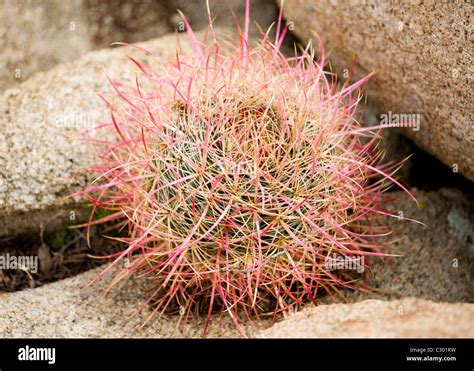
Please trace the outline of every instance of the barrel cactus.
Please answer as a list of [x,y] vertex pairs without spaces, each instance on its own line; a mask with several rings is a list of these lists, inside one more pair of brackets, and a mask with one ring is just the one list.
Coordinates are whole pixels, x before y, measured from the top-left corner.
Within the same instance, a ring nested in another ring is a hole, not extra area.
[[132,275],[147,275],[154,291],[149,300],[157,314],[177,310],[186,318],[198,308],[209,319],[218,311],[228,313],[243,334],[242,322],[263,316],[275,317],[305,303],[316,303],[320,294],[344,287],[356,287],[352,271],[329,269],[327,259],[336,255],[349,258],[383,255],[387,231],[384,221],[391,214],[384,209],[387,198],[381,195],[394,184],[409,192],[392,177],[398,164],[384,165],[378,127],[366,127],[361,124],[364,90],[368,76],[355,83],[337,83],[334,75],[327,70],[323,47],[316,52],[310,46],[291,57],[283,55],[281,48],[287,29],[280,16],[275,26],[254,43],[249,38],[248,3],[245,23],[235,39],[219,39],[210,23],[207,41],[199,42],[184,16],[191,49],[178,51],[174,59],[152,65],[132,59],[133,67],[139,75],[132,86],[110,79],[117,99],[103,98],[111,112],[108,127],[115,131],[116,140],[103,140],[104,151],[97,164],[98,179],[84,191],[95,209],[107,209],[111,215],[89,224],[116,220],[126,227],[126,237],[121,237],[125,247],[96,279],[114,267],[118,268],[117,280]]

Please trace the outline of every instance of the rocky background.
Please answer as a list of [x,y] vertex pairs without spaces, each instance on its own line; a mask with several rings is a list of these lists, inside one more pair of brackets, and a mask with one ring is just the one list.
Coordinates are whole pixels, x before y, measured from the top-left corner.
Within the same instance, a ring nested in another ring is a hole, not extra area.
[[[366,279],[373,290],[366,293],[341,292],[334,305],[331,298],[322,298],[319,306],[306,308],[270,328],[267,321],[246,330],[253,337],[474,337],[474,307],[474,186],[474,132],[472,120],[472,28],[468,16],[473,7],[466,2],[411,1],[408,5],[390,1],[320,1],[286,0],[282,11],[292,33],[287,44],[323,41],[331,67],[343,81],[353,65],[353,79],[374,71],[369,88],[367,122],[379,122],[382,114],[408,114],[419,120],[419,130],[392,128],[387,130],[385,145],[389,159],[401,159],[413,153],[400,176],[420,202],[420,207],[401,197],[394,210],[422,222],[425,226],[392,220],[394,234],[401,240],[391,249],[402,257],[374,260]],[[131,79],[127,57],[137,52],[112,44],[116,42],[139,43],[165,57],[174,55],[177,32],[183,31],[176,8],[186,13],[195,31],[207,26],[206,1],[154,0],[75,0],[66,2],[57,0],[0,0],[0,211],[0,253],[28,249],[40,256],[40,274],[21,273],[21,278],[0,271],[0,337],[153,337],[200,336],[200,319],[183,330],[177,327],[179,318],[171,316],[157,321],[145,329],[139,326],[147,316],[146,311],[129,319],[145,296],[139,280],[129,281],[123,289],[104,296],[101,285],[90,287],[86,285],[98,270],[84,263],[87,254],[79,248],[70,253],[71,247],[81,243],[80,234],[65,236],[64,225],[83,220],[87,212],[65,196],[84,186],[91,179],[78,171],[91,163],[93,156],[75,136],[79,130],[92,126],[104,113],[97,93],[109,88],[103,70],[123,80]],[[240,19],[244,12],[243,0],[209,1],[220,32],[232,32],[233,19],[229,7]],[[251,18],[264,30],[277,18],[279,1],[256,0],[251,2]],[[211,327],[210,335],[221,337],[238,336],[232,324],[224,320],[223,325]],[[253,24],[252,35],[257,36],[260,28]]]

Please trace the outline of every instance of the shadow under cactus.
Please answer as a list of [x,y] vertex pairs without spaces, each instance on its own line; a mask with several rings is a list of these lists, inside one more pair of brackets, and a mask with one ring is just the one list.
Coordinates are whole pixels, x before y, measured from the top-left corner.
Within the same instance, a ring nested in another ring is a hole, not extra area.
[[58,228],[45,232],[43,227],[39,234],[28,233],[16,236],[3,237],[0,241],[2,247],[0,258],[3,262],[17,261],[19,257],[30,258],[35,263],[28,267],[19,265],[11,269],[0,269],[0,291],[11,292],[41,286],[46,283],[52,282],[76,275],[80,273],[91,269],[107,262],[109,260],[102,258],[121,250],[121,243],[105,237],[109,235],[116,236],[122,234],[115,226],[107,225],[92,226],[90,236],[90,248],[87,244],[86,232],[87,227],[76,227],[70,222],[63,222]]

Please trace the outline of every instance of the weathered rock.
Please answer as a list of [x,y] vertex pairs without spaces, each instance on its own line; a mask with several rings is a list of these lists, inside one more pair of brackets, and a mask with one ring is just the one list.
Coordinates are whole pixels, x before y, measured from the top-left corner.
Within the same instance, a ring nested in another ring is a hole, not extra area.
[[[196,30],[207,27],[208,21],[205,1],[194,2],[175,0],[140,1],[128,0],[81,0],[63,1],[47,0],[43,1],[25,0],[16,1],[0,0],[0,40],[2,47],[0,51],[0,93],[8,88],[17,86],[38,71],[46,71],[58,64],[75,60],[89,51],[110,46],[114,42],[137,43],[162,36],[174,30],[184,31],[184,24],[176,10],[181,9],[189,19],[191,26]],[[231,8],[235,13],[240,20],[244,13],[244,1],[236,0],[220,2],[214,0],[209,2],[211,11],[216,18],[215,24],[226,27],[233,24]],[[273,0],[260,0],[252,2],[251,14],[252,20],[251,29],[255,34],[258,30],[253,21],[265,29],[271,24],[277,12],[277,7]]]
[[[234,14],[241,24],[243,24],[245,9],[245,0],[229,0],[225,1],[213,0],[209,0],[209,6],[214,20],[214,24],[218,27],[228,27],[234,25]],[[256,35],[260,35],[260,28],[265,31],[277,18],[278,14],[278,8],[273,0],[252,0],[250,10],[251,23],[250,24],[250,33]],[[175,11],[179,9],[185,14],[193,28],[200,29],[207,27],[208,23],[207,10],[206,1],[171,0],[167,0],[167,5],[170,10]],[[170,18],[170,22],[176,27],[177,23],[180,19],[175,12]]]
[[327,50],[331,64],[340,77],[345,77],[344,69],[350,69],[354,57],[356,62],[354,77],[358,78],[371,72],[377,72],[369,85],[369,100],[376,102],[382,111],[403,114],[420,114],[420,130],[403,129],[404,133],[413,139],[418,146],[436,156],[449,166],[456,168],[469,179],[474,180],[474,129],[472,119],[472,54],[469,50],[471,42],[470,35],[469,12],[472,6],[467,2],[414,1],[410,3],[384,2],[368,0],[337,1],[286,0],[284,6],[284,14],[295,34],[305,42],[319,34]]
[[0,0],[0,42],[2,46],[0,50],[0,92],[6,88],[17,85],[36,72],[47,70],[59,63],[76,59],[86,52],[92,49],[92,44],[89,36],[86,15],[82,0],[62,1],[48,0],[44,1],[24,0],[18,1]]
[[118,42],[134,43],[149,40],[171,32],[173,29],[169,23],[169,18],[172,13],[168,6],[169,0],[144,1],[122,0],[106,1],[108,0],[83,0],[83,6],[84,6],[91,39],[95,48],[101,48],[109,47],[111,43]]
[[437,303],[420,299],[407,298],[407,299],[391,301],[367,300],[352,304],[339,304],[323,305],[303,310],[291,316],[287,319],[260,333],[257,337],[270,338],[317,338],[321,337],[330,338],[435,338],[472,338],[474,334],[474,328],[468,324],[474,323],[474,304],[460,303],[455,304]]
[[[89,53],[75,62],[60,65],[47,72],[37,74],[20,86],[20,89],[8,89],[0,98],[1,121],[0,126],[0,210],[4,213],[41,209],[65,204],[63,197],[81,188],[89,181],[92,174],[81,171],[92,163],[94,156],[90,146],[80,140],[79,132],[97,127],[97,120],[106,118],[108,114],[97,93],[111,90],[104,72],[104,66],[112,78],[117,78],[126,83],[132,82],[134,67],[127,59],[129,55],[146,61],[145,53],[129,48],[122,47]],[[152,50],[159,56],[170,57],[175,54],[176,36],[170,35],[141,44],[146,48]],[[183,49],[188,46],[184,37],[182,43]]]
[[[181,10],[187,18],[194,30],[199,30],[208,27],[208,21],[206,1],[163,0],[134,2],[130,0],[117,0],[113,2],[105,0],[86,0],[87,14],[93,40],[95,45],[105,47],[116,41],[129,42],[144,41],[175,30],[184,32],[184,24],[177,10]],[[210,0],[209,5],[214,21],[214,25],[218,27],[228,27],[234,23],[232,12],[242,22],[245,11],[245,1],[239,0],[229,0],[224,2],[215,0]],[[277,14],[277,6],[273,0],[253,0],[251,6],[251,15],[252,21],[250,31],[256,34],[259,30],[256,23],[264,30],[274,21]]]

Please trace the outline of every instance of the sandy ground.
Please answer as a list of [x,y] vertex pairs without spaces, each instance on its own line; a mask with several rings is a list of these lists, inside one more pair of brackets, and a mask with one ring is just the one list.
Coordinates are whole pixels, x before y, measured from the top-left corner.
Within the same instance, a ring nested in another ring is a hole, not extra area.
[[[341,293],[343,297],[338,300],[353,302],[366,299],[399,299],[407,297],[414,297],[443,302],[474,302],[474,240],[472,236],[474,232],[474,198],[453,189],[426,192],[413,189],[412,191],[419,202],[420,207],[401,193],[396,194],[401,197],[392,207],[392,212],[396,214],[401,210],[405,218],[410,218],[423,222],[426,226],[393,218],[388,221],[393,229],[392,238],[401,240],[385,251],[402,256],[398,257],[371,259],[371,270],[367,275],[367,282],[375,291],[365,293],[346,291]],[[322,303],[329,303],[324,298]]]

